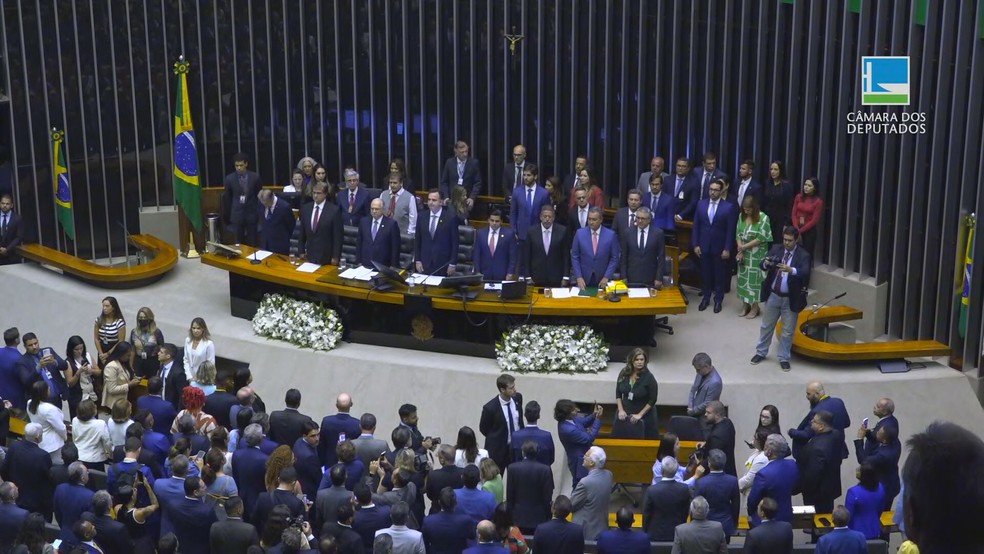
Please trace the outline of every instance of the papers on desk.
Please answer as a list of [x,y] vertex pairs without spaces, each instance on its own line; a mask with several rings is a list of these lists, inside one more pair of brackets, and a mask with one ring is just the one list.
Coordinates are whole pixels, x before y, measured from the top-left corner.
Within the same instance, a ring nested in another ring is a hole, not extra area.
[[361,266],[355,267],[349,268],[339,273],[339,277],[343,279],[348,279],[362,281],[368,281],[379,273],[374,269]]
[[500,292],[502,289],[502,282],[495,282],[493,283],[485,283],[484,290],[494,292]]
[[650,290],[647,288],[642,287],[638,288],[628,288],[628,298],[650,298],[651,296]]
[[273,252],[262,250],[257,250],[247,258],[251,259],[249,260],[255,259],[261,261],[273,254]]
[[558,299],[565,299],[570,298],[573,296],[577,296],[578,289],[575,287],[571,288],[550,288],[549,290],[551,298]]
[[444,277],[440,275],[432,275],[413,273],[407,280],[409,285],[419,285],[421,284],[431,286],[439,286]]
[[306,262],[297,267],[297,271],[308,273],[312,273],[318,270],[322,265]]

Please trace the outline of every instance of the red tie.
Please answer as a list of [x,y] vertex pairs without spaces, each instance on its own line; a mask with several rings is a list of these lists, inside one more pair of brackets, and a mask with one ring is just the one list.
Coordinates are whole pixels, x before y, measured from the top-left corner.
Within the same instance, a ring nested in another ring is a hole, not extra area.
[[355,204],[355,195],[354,191],[350,192],[349,203],[349,209],[350,213],[353,209]]
[[392,218],[395,212],[396,205],[397,199],[397,194],[391,195],[391,199],[387,216]]
[[593,232],[592,234],[592,238],[593,254],[597,254],[598,246],[598,236],[597,232]]
[[316,205],[314,215],[312,223],[312,231],[316,231],[318,226],[320,215],[320,207]]
[[489,245],[490,255],[494,257],[495,251],[495,232],[491,230],[490,229],[489,238]]

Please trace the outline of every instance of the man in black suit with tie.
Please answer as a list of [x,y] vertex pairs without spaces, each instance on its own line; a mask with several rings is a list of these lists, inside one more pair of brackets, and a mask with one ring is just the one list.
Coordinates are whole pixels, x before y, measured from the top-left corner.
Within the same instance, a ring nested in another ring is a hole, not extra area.
[[290,240],[296,223],[294,215],[290,205],[287,201],[280,199],[269,189],[263,189],[258,193],[259,203],[260,239],[259,248],[281,254],[288,254],[290,249]]
[[511,197],[514,188],[524,186],[523,175],[523,170],[526,165],[536,165],[527,159],[527,153],[526,148],[520,144],[514,147],[512,153],[512,162],[505,164],[502,176],[502,188],[503,196],[508,199]]
[[311,417],[299,412],[302,395],[298,389],[292,388],[285,393],[285,409],[276,411],[270,414],[269,421],[269,438],[282,445],[293,446],[297,439],[301,437],[303,424],[308,421],[313,421]]
[[158,359],[161,367],[159,376],[161,377],[163,386],[162,397],[170,403],[176,411],[182,409],[182,390],[188,383],[183,364],[183,359],[177,356],[177,347],[170,343],[164,343],[158,351]]
[[446,486],[455,489],[463,488],[463,469],[455,466],[455,449],[453,445],[447,444],[441,444],[438,449],[437,457],[440,467],[429,472],[425,484],[425,492],[431,503],[430,515],[438,512],[441,492]]
[[13,201],[11,195],[5,193],[0,199],[0,266],[18,262],[20,257],[16,254],[16,248],[21,242],[21,217],[13,211]]
[[655,226],[651,225],[652,215],[649,209],[641,206],[636,213],[636,228],[623,234],[622,249],[623,254],[620,259],[622,278],[631,285],[661,288],[664,273],[665,251],[664,236],[662,230]]
[[401,239],[399,228],[395,221],[383,215],[383,201],[377,198],[372,200],[370,206],[370,217],[360,218],[357,247],[357,262],[366,267],[373,267],[373,261],[392,267],[399,267],[400,243]]
[[583,554],[585,546],[583,526],[566,520],[572,510],[572,504],[569,497],[561,495],[554,500],[552,507],[553,519],[538,525],[534,533],[534,542],[537,548],[537,552],[548,552],[552,554]]
[[642,194],[640,190],[632,189],[627,192],[627,205],[618,209],[612,222],[611,229],[616,232],[617,237],[622,240],[627,232],[635,231],[637,212],[642,204]]
[[240,152],[235,154],[233,158],[235,171],[225,176],[222,202],[224,219],[230,233],[234,235],[236,243],[252,245],[258,245],[257,228],[259,208],[258,194],[262,187],[258,173],[248,170],[249,160],[245,153]]
[[729,188],[729,200],[732,200],[739,208],[743,206],[744,199],[748,197],[755,197],[761,206],[762,185],[753,178],[754,164],[753,160],[743,160],[739,167],[738,178],[735,184]]
[[574,194],[576,190],[580,185],[579,175],[583,170],[587,168],[589,163],[588,158],[584,155],[580,155],[575,159],[574,172],[566,176],[562,184],[562,188],[569,200],[568,208],[574,207],[575,203],[574,198]]
[[343,235],[343,228],[342,215],[337,205],[327,202],[327,185],[323,183],[316,183],[312,188],[313,202],[308,202],[301,207],[300,218],[301,231],[299,249],[306,254],[307,261],[316,264],[323,265],[328,264],[337,266],[340,260]]
[[503,475],[511,460],[511,453],[509,443],[514,432],[524,427],[522,400],[522,395],[516,391],[515,378],[508,374],[502,374],[496,380],[496,384],[499,394],[483,406],[480,422],[480,431],[486,438],[485,446],[490,456],[496,463]]
[[226,519],[213,523],[209,531],[209,544],[213,553],[230,552],[246,552],[250,546],[260,544],[256,527],[243,521],[243,500],[237,496],[233,496],[225,501],[225,511],[227,515]]
[[829,513],[833,511],[835,501],[842,493],[840,474],[844,441],[842,432],[835,428],[832,413],[822,410],[815,413],[811,425],[815,434],[801,450],[796,461],[800,471],[800,481],[799,488],[802,493],[804,504],[816,506],[816,513]]
[[442,206],[442,193],[436,189],[432,189],[428,192],[427,203],[428,209],[418,216],[415,237],[415,265],[417,273],[440,273],[442,267],[446,267],[446,275],[453,275],[458,257],[458,247],[459,241],[458,220],[452,209]]
[[791,554],[793,550],[793,533],[791,523],[774,519],[778,513],[778,506],[775,500],[769,497],[764,497],[759,503],[757,511],[762,523],[749,530],[744,545],[744,554]]
[[451,196],[452,187],[458,186],[463,188],[468,197],[466,201],[469,211],[474,206],[474,202],[481,192],[482,184],[478,159],[469,156],[470,150],[468,144],[460,140],[455,143],[455,156],[447,159],[441,174],[439,185],[441,196],[446,203]]
[[702,167],[694,169],[693,173],[699,180],[700,187],[699,191],[698,201],[708,197],[710,184],[716,180],[721,179],[728,180],[728,175],[718,169],[718,164],[716,154],[709,151],[704,154]]
[[509,478],[506,482],[506,502],[515,523],[524,534],[532,534],[538,525],[550,519],[550,501],[553,495],[554,487],[553,475],[550,466],[537,460],[539,447],[533,440],[527,440],[522,446],[523,460],[511,464],[509,472]]
[[522,242],[521,266],[537,287],[558,287],[562,285],[563,279],[569,275],[569,259],[570,249],[567,245],[567,229],[563,225],[555,224],[556,213],[552,205],[547,204],[542,207],[539,215],[540,225],[530,227],[526,241]]
[[210,533],[211,527],[218,519],[215,511],[211,504],[206,503],[204,499],[207,493],[207,487],[199,477],[187,477],[184,482],[184,496],[180,501],[169,504],[165,509],[167,516],[173,525],[174,532],[178,539],[182,552],[190,554],[207,554],[211,553],[210,544]]
[[590,208],[588,204],[588,191],[582,187],[574,188],[572,196],[574,204],[570,209],[568,215],[568,238],[573,237],[577,230],[587,226],[587,222],[588,212]]
[[47,521],[51,522],[53,488],[48,476],[52,463],[50,455],[39,447],[42,436],[42,426],[37,423],[28,423],[25,428],[24,440],[13,441],[8,450],[0,472],[5,480],[22,484],[17,505],[28,511],[41,513]]

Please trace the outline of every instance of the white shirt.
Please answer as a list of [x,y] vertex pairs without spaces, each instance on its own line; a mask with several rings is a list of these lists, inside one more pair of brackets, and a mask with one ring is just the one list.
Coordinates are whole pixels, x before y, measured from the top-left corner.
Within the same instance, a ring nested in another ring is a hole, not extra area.
[[31,422],[40,424],[42,428],[42,439],[39,445],[41,449],[49,453],[58,451],[65,444],[67,437],[67,429],[64,422],[64,416],[62,410],[48,402],[41,402],[37,408],[37,413],[32,413],[28,409],[29,417]]
[[186,378],[190,382],[196,379],[199,366],[202,362],[207,360],[214,364],[215,362],[215,353],[214,344],[211,340],[203,338],[199,341],[197,349],[192,347],[192,340],[186,337],[184,344],[184,367],[186,374]]
[[[414,235],[416,226],[417,216],[417,204],[415,198],[411,197],[408,203],[409,209],[409,219],[407,231],[409,235]],[[398,204],[403,194],[409,194],[401,187],[399,191],[395,194]],[[384,205],[384,212],[389,206]]]
[[111,419],[107,420],[107,426],[112,445],[115,449],[116,446],[122,446],[125,444],[126,436],[125,437],[126,429],[135,422],[129,419],[123,423],[118,423]]
[[320,219],[324,214],[324,209],[325,201],[319,204],[316,203],[314,208],[312,211],[311,226],[313,230],[313,228],[316,214],[320,225]]
[[[506,429],[509,430],[509,420],[512,419],[513,425],[513,431],[519,430],[520,428],[518,417],[518,413],[516,409],[514,400],[512,399],[504,401],[501,396],[497,396],[504,416],[506,421]],[[511,432],[507,432],[507,444],[511,443]]]
[[174,361],[172,360],[164,365],[161,370],[162,388],[161,392],[161,396],[164,397],[167,385],[167,378],[173,366]]
[[637,238],[637,245],[640,245],[640,236],[641,238],[641,248],[645,248],[646,244],[649,242],[647,237],[649,229],[649,224],[645,227],[640,227],[639,232]]
[[750,183],[750,178],[749,178],[742,181],[739,187],[738,196],[738,203],[740,207],[743,203],[743,199],[748,187]]
[[72,419],[73,435],[73,440],[77,447],[80,461],[92,463],[102,462],[110,458],[113,446],[106,422],[96,417],[86,421],[81,421],[77,417]]
[[456,449],[455,454],[455,465],[460,468],[464,468],[468,465],[480,466],[482,460],[489,457],[488,450],[479,448],[478,451],[478,455],[472,463],[467,463],[465,456],[465,451],[461,449]]

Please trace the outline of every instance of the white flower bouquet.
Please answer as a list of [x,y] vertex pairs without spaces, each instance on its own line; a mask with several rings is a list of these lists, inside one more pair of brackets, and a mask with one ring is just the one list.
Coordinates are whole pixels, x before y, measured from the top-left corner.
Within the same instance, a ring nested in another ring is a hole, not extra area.
[[504,333],[501,341],[496,343],[496,356],[499,367],[504,371],[522,373],[596,373],[607,368],[609,347],[601,335],[588,326],[562,325],[522,325]]
[[338,315],[334,310],[312,302],[303,301],[277,294],[264,296],[252,321],[254,334],[271,339],[279,339],[306,348],[325,351],[334,349],[340,341],[343,333],[343,327]]

